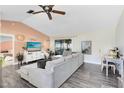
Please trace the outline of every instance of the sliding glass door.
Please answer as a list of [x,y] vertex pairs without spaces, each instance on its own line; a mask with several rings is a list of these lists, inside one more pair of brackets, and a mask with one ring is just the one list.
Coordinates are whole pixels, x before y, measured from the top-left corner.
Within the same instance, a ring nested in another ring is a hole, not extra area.
[[64,50],[71,49],[72,49],[72,43],[71,45],[72,41],[71,39],[61,39],[59,40],[55,40],[55,54],[58,55],[62,55]]

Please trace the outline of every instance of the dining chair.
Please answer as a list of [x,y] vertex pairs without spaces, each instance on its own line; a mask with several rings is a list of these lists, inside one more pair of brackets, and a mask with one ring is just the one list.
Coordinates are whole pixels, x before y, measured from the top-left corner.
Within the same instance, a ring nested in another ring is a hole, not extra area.
[[113,74],[115,74],[116,67],[114,63],[112,62],[110,61],[112,60],[106,60],[105,56],[102,56],[101,59],[101,72],[102,72],[104,67],[106,67],[106,76],[108,76],[108,68],[111,67],[113,71]]

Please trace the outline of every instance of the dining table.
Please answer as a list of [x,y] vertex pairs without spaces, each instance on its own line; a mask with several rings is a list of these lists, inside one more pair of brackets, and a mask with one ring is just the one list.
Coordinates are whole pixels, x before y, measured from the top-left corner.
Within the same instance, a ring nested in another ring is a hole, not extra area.
[[[124,71],[123,73],[124,69],[124,65],[123,67],[124,63],[124,58],[123,57],[117,58],[116,58],[109,56],[105,56],[106,64],[106,65],[110,65],[107,63],[111,62],[115,64],[117,70],[118,70],[121,77],[122,79],[124,76]],[[106,76],[108,76],[108,66],[106,66]]]

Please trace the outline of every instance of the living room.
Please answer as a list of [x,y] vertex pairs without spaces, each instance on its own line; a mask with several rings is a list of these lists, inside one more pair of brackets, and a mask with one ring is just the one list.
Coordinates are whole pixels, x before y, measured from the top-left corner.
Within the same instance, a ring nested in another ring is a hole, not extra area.
[[[50,8],[57,10],[62,11],[61,14],[57,14],[51,11],[52,19],[47,14],[46,16],[47,12],[43,13],[40,11],[49,8],[48,6],[28,5],[1,5],[1,22],[0,20],[1,27],[0,36],[5,36],[9,35],[13,37],[14,43],[12,47],[14,57],[13,59],[14,63],[10,65],[4,65],[4,62],[10,62],[6,61],[2,62],[2,69],[3,73],[2,77],[3,87],[37,87],[41,88],[46,87],[50,88],[59,87],[67,88],[72,87],[70,88],[77,87],[75,88],[84,87],[90,87],[88,88],[95,87],[118,87],[118,81],[122,88],[123,86],[123,75],[122,68],[117,71],[118,69],[113,73],[111,69],[104,69],[101,72],[101,55],[103,56],[116,47],[120,49],[119,50],[120,56],[122,56],[124,51],[123,38],[124,11],[124,6],[114,5],[110,6],[110,5],[77,5],[54,5],[56,6],[51,5]],[[7,48],[4,49],[0,47],[2,51],[0,51],[2,56],[6,59],[9,53]],[[44,59],[47,59],[48,63],[47,61],[44,65]],[[107,65],[111,67],[112,69],[113,65]],[[38,15],[34,13],[40,12]],[[30,59],[28,54],[31,54]],[[91,77],[93,79],[90,81]],[[32,12],[29,10],[33,10]],[[100,80],[96,80],[100,78]],[[12,75],[12,77],[9,76]]]

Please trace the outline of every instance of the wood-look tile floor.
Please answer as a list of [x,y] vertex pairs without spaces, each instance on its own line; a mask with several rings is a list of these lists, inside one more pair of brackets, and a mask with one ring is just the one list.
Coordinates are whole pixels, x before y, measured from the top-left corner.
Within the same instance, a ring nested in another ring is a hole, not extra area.
[[[105,75],[105,71],[101,72],[100,70],[100,66],[98,65],[90,64],[86,64],[86,63],[82,65],[68,80],[64,82],[62,86],[59,88],[117,88],[118,86],[118,81],[116,77],[116,75],[114,75],[110,72],[109,71],[109,75],[107,78]],[[3,68],[2,71],[2,84],[3,86],[1,87],[8,88],[34,88],[34,86],[33,86],[26,81],[20,78],[16,71],[18,69],[17,66],[8,66],[10,67]]]
[[103,72],[101,72],[100,67],[100,65],[89,64],[85,64],[83,65],[69,78],[61,87],[64,88],[117,88],[118,86],[118,81],[116,77],[116,75],[112,74],[110,70],[109,75],[107,78],[105,75],[105,68]]

